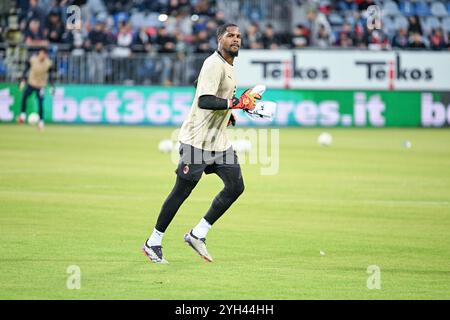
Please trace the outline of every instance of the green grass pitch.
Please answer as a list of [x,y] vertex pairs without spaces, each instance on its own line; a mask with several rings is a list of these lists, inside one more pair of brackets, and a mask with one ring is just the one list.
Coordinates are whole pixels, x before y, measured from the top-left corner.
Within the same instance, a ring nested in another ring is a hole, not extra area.
[[[213,228],[208,237],[208,248],[216,262],[209,264],[200,259],[183,241],[183,234],[199,221],[222,186],[218,176],[205,176],[180,210],[165,235],[164,251],[170,265],[150,264],[139,249],[153,227],[161,205],[174,184],[175,174],[170,155],[158,153],[157,144],[161,139],[169,137],[174,128],[99,126],[66,126],[48,125],[44,134],[29,126],[0,125],[0,299],[450,299],[450,129],[327,129],[334,137],[333,146],[326,148],[318,146],[316,138],[323,129],[280,129],[280,166],[278,175],[262,176],[258,165],[242,165],[246,189],[242,196]],[[69,275],[66,268],[77,265],[81,271],[81,289],[69,290],[66,285]],[[381,289],[367,289],[368,269],[372,264],[380,268]],[[402,147],[405,140],[412,141],[412,149]]]

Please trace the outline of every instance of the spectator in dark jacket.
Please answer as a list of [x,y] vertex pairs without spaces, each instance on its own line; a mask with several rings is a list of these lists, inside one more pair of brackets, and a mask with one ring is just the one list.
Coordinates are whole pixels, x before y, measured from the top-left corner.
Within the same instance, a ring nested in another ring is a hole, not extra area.
[[364,29],[360,24],[356,24],[354,28],[354,43],[355,47],[360,48],[366,48],[368,43],[368,36]]
[[340,47],[346,48],[353,47],[354,45],[354,33],[353,33],[351,25],[348,23],[343,23],[341,31],[338,36],[337,45]]
[[47,37],[50,42],[55,43],[61,43],[63,38],[63,35],[65,31],[65,28],[62,22],[58,11],[51,11],[47,18],[46,27]]
[[426,49],[426,47],[423,41],[421,34],[418,33],[418,32],[411,34],[411,38],[408,48],[413,49]]
[[430,48],[433,50],[442,50],[446,48],[447,46],[446,42],[443,36],[442,31],[441,29],[435,29],[434,31],[433,29],[429,37],[430,44]]
[[315,39],[315,45],[319,47],[325,48],[331,46],[332,44],[333,43],[331,34],[329,33],[329,29],[327,29],[324,25],[320,25],[318,33]]
[[90,62],[89,77],[93,82],[102,83],[105,81],[106,73],[106,63],[105,63],[107,54],[105,48],[107,46],[112,43],[110,35],[106,31],[105,26],[105,22],[102,20],[98,20],[95,24],[94,29],[90,31],[88,35],[88,39],[86,42],[86,48],[92,52],[89,55]]
[[170,35],[165,27],[163,27],[158,30],[158,33],[156,43],[158,46],[158,52],[161,53],[160,58],[161,56],[162,70],[161,79],[164,85],[168,86],[173,84],[173,66],[175,62],[175,58],[174,55],[168,55],[166,54],[176,53],[176,44],[177,40],[174,36]]
[[390,48],[390,44],[389,39],[382,29],[379,30],[377,29],[373,30],[372,30],[368,36],[368,48],[372,50],[385,50]]
[[147,31],[147,29],[145,26],[140,28],[138,32],[135,34],[134,41],[133,45],[136,45],[135,50],[135,51],[144,52],[149,52],[152,47],[152,41],[150,36]]
[[423,35],[423,32],[421,24],[418,16],[416,14],[415,16],[411,16],[408,18],[409,24],[408,32],[410,35],[414,33],[419,33],[417,34]]
[[82,31],[77,29],[72,29],[74,30],[67,30],[64,34],[62,39],[64,43],[65,43],[70,45],[71,55],[74,56],[80,56],[84,54],[85,52],[84,47],[85,41],[85,37],[86,35]]
[[158,46],[158,52],[163,53],[174,53],[176,50],[176,38],[171,35],[168,33],[166,28],[165,27],[161,27],[158,31],[157,37],[156,39],[156,43]]
[[300,24],[298,24],[295,28],[292,35],[291,40],[291,48],[301,48],[309,46],[309,31],[304,25]]
[[393,37],[392,46],[395,48],[406,49],[408,46],[409,42],[408,31],[404,28],[400,28],[397,32],[397,34]]
[[38,20],[40,25],[40,29],[43,33],[44,30],[46,15],[44,11],[39,5],[39,0],[29,0],[29,6],[27,10],[26,11],[26,23],[27,21],[26,27],[28,27],[30,22],[33,20]]
[[25,44],[26,44],[30,46],[47,46],[48,42],[45,38],[44,33],[41,29],[39,20],[31,20],[28,28],[25,32]]
[[194,8],[194,13],[198,14],[196,15],[201,15],[205,16],[214,17],[215,15],[215,1],[202,0],[198,0]]
[[263,48],[261,31],[260,33],[258,23],[252,22],[247,28],[244,34],[243,45],[244,48],[249,49],[261,49]]
[[262,38],[262,42],[264,49],[277,49],[279,46],[279,41],[276,35],[275,34],[273,27],[271,24],[267,24],[264,30]]
[[197,33],[195,38],[196,38],[194,45],[195,45],[195,53],[212,53],[214,50],[211,46],[209,41],[208,34],[206,30],[201,30],[201,31]]
[[111,43],[111,39],[108,33],[106,32],[105,27],[105,23],[102,21],[97,21],[95,24],[94,29],[89,32],[88,36],[88,40],[85,46],[89,49],[94,49],[94,47],[98,51],[102,49]]

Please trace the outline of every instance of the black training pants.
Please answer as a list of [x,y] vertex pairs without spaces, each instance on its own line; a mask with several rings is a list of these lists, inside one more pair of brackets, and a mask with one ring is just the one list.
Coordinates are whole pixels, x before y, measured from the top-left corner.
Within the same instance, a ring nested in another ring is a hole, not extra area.
[[[204,151],[185,144],[180,145],[180,154],[181,158],[176,171],[177,175],[177,179],[174,187],[162,206],[155,228],[160,232],[164,232],[174,217],[180,207],[190,194],[197,184],[204,172],[207,174],[216,173],[222,180],[225,186],[214,199],[209,209],[204,217],[206,221],[212,225],[218,220],[233,203],[244,192],[244,184],[240,167],[237,156],[232,147],[223,152],[217,152],[205,154]],[[204,154],[200,162],[198,156],[195,160],[194,153],[197,157],[199,153]]]

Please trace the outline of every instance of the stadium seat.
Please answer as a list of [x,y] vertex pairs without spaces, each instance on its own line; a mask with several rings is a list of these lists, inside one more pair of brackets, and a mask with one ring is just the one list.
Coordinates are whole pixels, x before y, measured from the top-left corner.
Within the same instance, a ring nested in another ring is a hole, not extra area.
[[414,4],[410,1],[406,0],[404,0],[400,2],[399,8],[401,13],[406,16],[411,16],[416,14],[415,8]]
[[354,26],[362,19],[358,20],[356,19],[352,11],[348,11],[343,14],[344,20],[346,22],[353,26]]
[[158,20],[158,14],[152,12],[145,14],[141,12],[135,12],[137,13],[133,13],[130,19],[130,22],[132,26],[136,28],[145,27],[156,27],[160,25],[160,23]]
[[405,16],[401,15],[397,15],[399,16],[395,16],[394,21],[396,30],[400,29],[401,28],[408,29],[409,24],[408,20]]
[[338,2],[337,6],[338,10],[343,11],[350,11],[357,10],[357,4],[355,3],[349,3],[346,1],[342,0]]
[[261,7],[256,5],[252,5],[249,3],[245,2],[241,9],[242,14],[252,21],[259,21],[265,19],[266,15]]
[[339,26],[343,24],[344,20],[340,14],[333,12],[329,15],[328,19],[331,25],[335,26]]
[[430,46],[430,42],[428,37],[422,37],[422,40],[426,47],[429,48]]
[[397,28],[393,17],[390,17],[388,16],[383,19],[383,29],[385,32],[389,37],[393,37],[396,33]]
[[417,1],[415,6],[416,8],[416,14],[421,17],[425,17],[431,15],[431,13],[428,4],[424,1],[422,0],[418,0],[420,1]]
[[130,18],[130,22],[134,29],[135,27],[136,29],[141,27],[144,25],[145,17],[143,13],[141,12],[136,12],[132,14]]
[[386,1],[383,7],[383,14],[386,16],[392,16],[400,14],[399,8],[398,7],[396,3],[391,1]]
[[425,32],[425,34],[429,34],[433,29],[437,29],[441,27],[441,24],[438,18],[433,16],[429,17],[426,17],[422,19],[422,25],[423,29]]
[[450,17],[447,17],[443,19],[441,26],[444,31],[449,32],[450,32]]
[[444,4],[441,2],[433,2],[431,5],[431,6],[430,10],[433,16],[440,17],[444,17],[448,15],[447,9],[446,9]]
[[436,29],[441,27],[441,25],[440,20],[436,17],[428,17],[427,20],[428,20],[427,22],[431,28]]
[[129,14],[126,12],[118,12],[120,13],[116,13],[113,17],[115,27],[116,25],[117,27],[119,23],[123,21],[128,21],[129,19]]

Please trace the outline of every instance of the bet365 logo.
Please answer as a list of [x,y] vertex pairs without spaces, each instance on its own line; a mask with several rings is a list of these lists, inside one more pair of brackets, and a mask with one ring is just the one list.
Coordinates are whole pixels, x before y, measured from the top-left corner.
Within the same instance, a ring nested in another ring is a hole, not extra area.
[[432,93],[422,93],[421,98],[421,122],[422,126],[427,127],[441,127],[450,125],[450,104],[446,105],[450,99],[448,94],[441,93],[440,101],[434,101],[434,97]]

